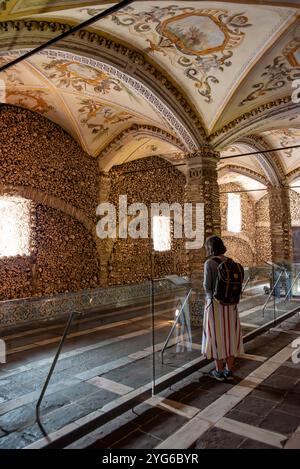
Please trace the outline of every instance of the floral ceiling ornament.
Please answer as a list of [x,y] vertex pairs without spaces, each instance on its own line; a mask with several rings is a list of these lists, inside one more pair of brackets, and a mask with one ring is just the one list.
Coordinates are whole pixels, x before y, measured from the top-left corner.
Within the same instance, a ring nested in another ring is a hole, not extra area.
[[265,72],[262,73],[261,77],[262,81],[253,85],[252,87],[253,91],[238,105],[242,106],[249,102],[253,101],[259,97],[263,96],[272,91],[283,88],[290,82],[300,77],[299,63],[300,59],[300,37],[298,37],[289,42],[282,52],[282,55],[275,57],[272,64],[265,67]]
[[[95,136],[97,138],[106,134],[107,134],[111,126],[131,120],[133,116],[127,112],[122,110],[114,109],[104,104],[95,101],[91,99],[85,98],[80,100],[81,107],[78,109],[78,113],[81,117],[80,119],[80,123],[86,126]],[[93,119],[97,119],[97,123],[93,122]]]
[[149,145],[145,148],[148,150],[152,152],[154,152],[158,150],[158,146],[153,144],[151,145]]
[[[227,10],[211,9],[197,9],[190,7],[182,7],[175,5],[170,5],[165,7],[155,6],[148,11],[136,12],[134,8],[129,6],[111,16],[111,20],[119,26],[127,27],[134,32],[149,34],[144,40],[150,44],[144,51],[151,53],[160,53],[172,60],[175,51],[177,64],[184,70],[185,76],[195,82],[195,87],[208,103],[212,102],[212,89],[210,85],[220,83],[214,74],[215,71],[224,71],[224,68],[232,65],[230,59],[233,55],[233,49],[239,46],[246,35],[241,29],[252,26],[243,12],[230,15]],[[83,9],[92,16],[98,13],[98,9]]]
[[[278,130],[273,130],[266,133],[266,135],[274,136],[278,136],[280,140],[280,146],[283,147],[292,146],[300,144],[300,130],[298,129],[276,129]],[[287,158],[292,157],[296,149],[292,149],[286,150],[283,152]]]
[[122,91],[124,88],[123,84],[117,79],[110,76],[101,70],[98,70],[87,65],[78,63],[74,61],[67,62],[62,59],[55,59],[48,63],[43,64],[43,69],[53,71],[47,76],[56,82],[57,86],[69,88],[70,86],[78,92],[85,91],[88,85],[92,86],[95,92],[105,94],[111,91],[111,88],[116,91]]
[[283,55],[285,56],[292,67],[300,67],[300,37],[296,37],[287,45],[283,51]]
[[[21,77],[20,72],[17,67],[18,66],[13,66],[8,70],[4,71],[3,74],[2,78],[6,80],[7,83],[16,85],[24,85],[23,79]],[[16,58],[16,56],[9,57],[7,56],[0,56],[0,66],[4,65],[10,61]]]
[[41,90],[22,90],[15,88],[6,90],[6,102],[9,104],[15,104],[23,107],[32,111],[34,111],[43,115],[51,111],[54,111],[54,107],[46,102],[45,96],[47,93]]
[[237,147],[233,146],[227,148],[227,152],[234,153],[239,152],[239,149]]

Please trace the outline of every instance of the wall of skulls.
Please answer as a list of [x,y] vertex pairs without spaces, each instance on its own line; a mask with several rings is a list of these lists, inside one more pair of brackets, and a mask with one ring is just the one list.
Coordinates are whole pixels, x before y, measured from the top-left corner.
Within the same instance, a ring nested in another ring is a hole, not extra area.
[[[127,194],[128,200],[128,205],[135,202],[143,202],[148,208],[152,202],[165,202],[171,204],[176,202],[183,204],[184,200],[185,176],[169,163],[159,157],[151,157],[112,168],[109,174],[111,179],[109,201],[114,204],[119,205],[119,195]],[[150,278],[151,274],[151,244],[149,239],[118,239],[112,244],[108,263],[108,284],[133,283],[140,282]],[[154,277],[161,277],[171,274],[187,274],[187,255],[184,239],[172,239],[172,246],[170,251],[164,252],[154,252]]]
[[[254,264],[260,265],[272,259],[272,249],[269,204],[269,198],[267,194],[263,196],[260,200],[255,203],[246,193],[241,193],[242,209],[242,217],[243,221],[242,228],[242,232],[237,235],[231,236],[226,232],[226,224],[227,202],[225,194],[221,194],[222,233],[227,245],[229,254],[238,259],[243,261],[244,265],[250,265],[251,259]],[[300,226],[300,194],[290,190],[290,199],[292,226]],[[220,191],[239,190],[237,184],[228,184],[220,187]],[[247,241],[252,248],[252,252],[247,245]]]
[[256,263],[261,266],[266,261],[271,261],[272,257],[271,232],[270,225],[269,202],[269,198],[267,194],[266,194],[256,203],[255,208],[256,241],[255,249],[256,251]]
[[292,226],[300,226],[300,194],[293,190],[290,190],[289,194],[290,194],[291,215]]
[[[8,258],[0,258],[0,300],[46,295],[69,291],[75,291],[109,285],[139,283],[151,277],[151,244],[149,239],[139,239],[95,240],[93,232],[96,222],[96,207],[99,202],[108,201],[118,206],[119,195],[127,194],[128,203],[143,202],[149,207],[152,202],[184,203],[186,179],[184,175],[169,163],[157,156],[114,167],[107,175],[99,174],[97,161],[86,154],[71,136],[46,118],[17,107],[0,105],[0,195],[6,195],[24,189],[20,195],[31,200],[30,218],[31,230],[31,252],[29,256],[19,256]],[[242,211],[242,230],[240,234],[228,233],[227,228],[227,193],[242,189],[238,184],[226,184],[220,186],[222,233],[229,255],[246,266],[258,264],[271,259],[271,242],[269,204],[268,195],[264,196],[257,203],[248,193],[241,193]],[[162,277],[173,273],[184,275],[188,270],[188,256],[185,246],[185,239],[172,239],[172,249],[168,252],[155,252],[153,276]],[[290,190],[292,224],[300,227],[300,195]]]
[[[53,123],[43,117],[20,108],[2,105],[0,111],[0,195],[7,195],[24,195],[24,191],[34,191],[35,197],[31,204],[31,251],[29,256],[4,257],[0,258],[0,300],[33,296],[41,296],[59,292],[72,291],[98,286],[100,282],[99,277],[100,270],[96,245],[92,230],[86,226],[94,227],[98,193],[98,169],[96,161],[87,155],[69,135]],[[85,225],[70,215],[78,212],[84,220]],[[48,201],[54,199],[57,208],[48,206]],[[67,207],[71,214],[65,213]],[[61,204],[62,210],[58,208]]]
[[75,291],[96,287],[100,284],[99,273],[99,267],[95,242],[92,236],[81,223],[64,213],[41,204],[31,204],[32,221],[31,252],[29,256],[0,258],[0,273],[1,277],[0,290],[0,300],[38,296],[43,296],[62,292]]
[[76,291],[89,288],[96,288],[99,284],[99,268],[95,241],[92,234],[88,233],[85,227],[76,220],[61,212],[45,206],[39,205],[36,210],[36,237],[35,241],[36,245],[35,264],[36,269],[35,288],[35,293],[39,295],[69,291]]
[[73,138],[61,128],[42,116],[17,107],[0,105],[0,166],[1,184],[10,184],[16,186],[29,186],[49,195],[53,195],[81,210],[88,216],[93,219],[95,218],[95,209],[97,205],[98,179],[98,170],[97,161],[85,153]]

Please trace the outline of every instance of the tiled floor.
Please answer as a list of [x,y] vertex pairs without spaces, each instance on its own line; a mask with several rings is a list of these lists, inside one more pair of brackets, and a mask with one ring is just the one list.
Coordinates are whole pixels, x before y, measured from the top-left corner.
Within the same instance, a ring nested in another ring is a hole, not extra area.
[[[186,379],[184,383],[177,383],[174,388],[164,392],[164,398],[187,405],[199,410],[198,415],[195,411],[192,418],[175,415],[171,412],[165,412],[158,408],[150,408],[147,403],[135,408],[138,417],[131,413],[124,414],[115,430],[112,422],[69,446],[73,448],[160,448],[167,448],[166,441],[175,443],[168,448],[183,448],[192,447],[197,449],[214,448],[266,449],[287,447],[291,445],[300,449],[300,365],[293,364],[291,359],[278,363],[282,354],[282,349],[292,353],[290,345],[294,338],[293,334],[288,335],[282,343],[282,335],[277,332],[280,345],[274,348],[274,332],[265,334],[248,345],[249,350],[257,348],[258,342],[263,344],[264,351],[271,361],[265,360],[263,374],[269,370],[269,376],[253,382],[253,389],[248,389],[248,394],[237,402],[233,399],[229,404],[229,412],[224,411],[225,405],[220,400],[225,396],[238,395],[237,388],[244,389],[241,385],[253,376],[258,376],[262,361],[240,359],[237,363],[235,384],[219,383],[198,372]],[[290,320],[290,325],[296,327],[300,322],[299,318]],[[204,417],[209,405],[213,410]],[[197,431],[202,435],[196,438]],[[217,415],[214,422],[213,412]],[[208,428],[204,426],[205,418]],[[186,434],[190,432],[190,439]],[[275,365],[276,370],[271,372]]]
[[[300,329],[300,319],[297,315],[278,328],[256,339],[248,345],[246,355],[237,361],[237,384],[213,382],[204,371],[198,372],[164,391],[161,396],[167,399],[165,403],[160,399],[149,400],[71,445],[72,447],[109,448],[152,448],[162,445],[188,424],[202,434],[192,442],[188,430],[182,445],[201,447],[216,447],[219,435],[223,435],[222,445],[244,448],[270,446],[270,441],[278,442],[280,437],[286,440],[296,435],[300,422],[300,413],[297,401],[300,395],[300,368],[285,360],[278,364],[275,373],[265,371],[266,377],[242,399],[239,394],[245,392],[236,385],[265,364],[275,355],[290,344]],[[127,319],[106,324],[94,318],[87,318],[75,324],[63,350],[42,405],[42,422],[47,433],[53,433],[70,424],[75,425],[78,420],[127,395],[132,391],[150,382],[152,377],[151,319],[144,311],[138,311]],[[6,337],[8,348],[8,363],[0,369],[0,448],[23,448],[41,440],[44,436],[35,421],[35,405],[62,332],[62,326],[53,325],[48,328],[17,333]],[[163,376],[200,357],[201,328],[192,328],[192,341],[197,346],[188,351],[186,347],[177,352],[174,345],[166,350],[162,366],[160,352],[172,324],[173,309],[163,304],[157,310],[155,319],[156,363],[156,378]],[[256,312],[246,318],[248,324],[254,324],[258,317]],[[218,412],[222,414],[219,425],[210,422]],[[259,440],[253,439],[253,428],[261,428]],[[176,338],[183,344],[187,338],[180,335]],[[240,428],[241,436],[233,426],[235,422]],[[243,304],[243,308],[250,302],[247,298]],[[174,336],[170,344],[177,345]]]

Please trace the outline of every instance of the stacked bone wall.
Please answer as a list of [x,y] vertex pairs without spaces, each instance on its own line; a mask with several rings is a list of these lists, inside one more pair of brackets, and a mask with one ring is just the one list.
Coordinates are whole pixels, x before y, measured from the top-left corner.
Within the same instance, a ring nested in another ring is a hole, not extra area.
[[[110,172],[111,184],[109,201],[118,207],[120,195],[126,194],[128,205],[137,202],[143,203],[148,207],[153,203],[184,203],[185,176],[167,161],[157,157],[152,157],[114,167]],[[151,275],[151,239],[133,239],[129,237],[125,239],[117,239],[110,248],[110,254],[108,262],[108,284],[135,283],[149,279]],[[184,239],[176,239],[172,236],[170,251],[156,252],[153,257],[153,273],[156,278],[172,274],[185,275],[187,271],[187,253]]]
[[0,300],[40,295],[39,296],[68,291],[74,291],[97,286],[99,282],[99,272],[98,257],[93,232],[99,187],[97,162],[83,151],[70,135],[54,123],[39,115],[17,107],[2,105],[0,109],[0,196],[24,197],[31,200],[30,235],[30,254],[25,256],[0,257],[0,273],[1,277]]
[[261,265],[265,265],[265,261],[271,261],[272,259],[271,229],[270,226],[269,199],[268,195],[266,194],[256,203],[255,208],[255,215],[256,237],[256,264]]

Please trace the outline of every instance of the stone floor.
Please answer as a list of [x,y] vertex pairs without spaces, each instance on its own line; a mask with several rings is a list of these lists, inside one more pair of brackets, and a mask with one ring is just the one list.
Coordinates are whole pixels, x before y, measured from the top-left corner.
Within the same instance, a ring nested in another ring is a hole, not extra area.
[[[69,446],[69,448],[91,448],[106,449],[147,448],[176,449],[193,448],[197,449],[214,448],[236,449],[300,448],[300,364],[294,364],[290,358],[294,350],[291,345],[300,332],[300,316],[284,323],[284,329],[289,328],[289,332],[272,331],[248,344],[246,356],[236,362],[236,379],[233,384],[216,382],[207,376],[208,367],[194,374],[163,392],[160,398],[156,397],[156,408],[151,400],[139,406],[112,422],[95,431]],[[255,355],[263,349],[264,354]]]
[[[282,349],[291,352],[290,343],[300,335],[300,319],[297,315],[277,328],[250,343],[245,356],[240,358],[237,367],[237,381],[235,385],[215,382],[208,378],[206,369],[196,373],[95,431],[73,443],[70,447],[127,448],[151,448],[166,444],[172,448],[179,444],[183,447],[214,447],[219,444],[237,447],[253,447],[257,444],[282,447],[284,442],[296,436],[299,425],[300,412],[296,410],[299,397],[300,376],[299,367],[291,363],[288,356],[278,364],[272,361]],[[69,334],[42,405],[41,410],[43,427],[49,435],[77,425],[80,419],[87,418],[107,404],[112,403],[151,382],[153,376],[151,318],[148,310],[139,309],[114,321],[105,322],[101,317],[85,317],[75,322]],[[52,324],[34,330],[30,329],[5,334],[8,356],[7,363],[0,368],[0,449],[33,447],[45,438],[36,422],[35,406],[63,330],[63,325]],[[156,379],[166,375],[200,357],[201,331],[198,327],[191,327],[190,337],[187,330],[176,330],[164,355],[164,365],[161,364],[160,352],[174,320],[174,301],[164,300],[157,302],[155,312],[155,341],[156,345],[155,368]],[[258,309],[253,310],[266,299],[256,294],[254,304],[246,297],[241,304],[241,314],[248,312],[243,328],[244,333],[254,330],[262,316]],[[218,407],[221,398],[229,400],[215,422],[201,413]],[[268,370],[272,370],[272,362],[279,366],[268,374],[262,370],[264,381],[257,383],[258,377],[250,378],[251,386],[245,385],[250,374],[269,364]],[[194,436],[202,429],[197,439],[186,441],[186,436],[191,434],[190,427]],[[173,437],[180,442],[181,432],[187,426],[182,443],[174,443]],[[253,438],[254,428],[260,428],[259,440]],[[246,389],[247,394],[236,403],[237,395]]]

